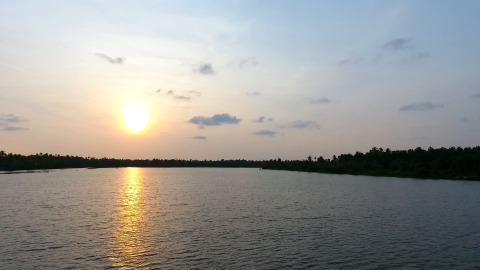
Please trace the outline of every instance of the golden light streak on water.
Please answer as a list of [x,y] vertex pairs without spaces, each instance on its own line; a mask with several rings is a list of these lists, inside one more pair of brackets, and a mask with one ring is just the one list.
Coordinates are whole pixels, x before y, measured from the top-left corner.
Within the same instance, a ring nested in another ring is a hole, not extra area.
[[129,269],[139,267],[143,264],[142,257],[147,251],[145,237],[145,221],[144,210],[142,172],[140,168],[127,168],[124,176],[122,182],[118,207],[115,215],[117,227],[113,231],[114,244],[111,248],[111,255],[109,259],[112,261],[112,267],[123,269]]

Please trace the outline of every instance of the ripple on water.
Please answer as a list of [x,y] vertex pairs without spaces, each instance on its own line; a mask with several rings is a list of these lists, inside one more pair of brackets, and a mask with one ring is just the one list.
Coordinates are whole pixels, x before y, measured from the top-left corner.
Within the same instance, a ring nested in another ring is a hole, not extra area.
[[291,269],[322,269],[336,268],[361,269],[426,268],[437,269],[480,268],[480,183],[445,181],[420,181],[404,179],[343,176],[244,169],[126,169],[65,170],[42,173],[0,175],[0,268],[11,269]]

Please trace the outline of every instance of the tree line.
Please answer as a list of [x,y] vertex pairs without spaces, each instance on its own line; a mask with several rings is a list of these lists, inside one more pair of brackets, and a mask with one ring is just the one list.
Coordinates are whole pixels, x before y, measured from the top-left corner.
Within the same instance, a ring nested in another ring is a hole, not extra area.
[[124,159],[85,157],[65,155],[55,155],[44,153],[40,153],[32,155],[24,155],[9,153],[0,150],[0,171],[27,170],[61,169],[70,168],[105,168],[128,167],[208,167],[261,168],[265,161],[255,161],[242,159],[232,160],[203,160],[163,159]]
[[204,160],[162,159],[120,159],[54,155],[45,153],[40,153],[32,155],[21,155],[0,151],[0,171],[81,168],[145,167],[219,167],[242,168],[255,168],[328,173],[362,175],[403,177],[438,179],[455,179],[480,180],[480,146],[463,148],[457,147],[432,149],[431,147],[427,149],[418,148],[406,150],[393,150],[374,147],[366,153],[357,152],[353,154],[343,154],[326,159],[321,156],[315,157],[308,156],[305,160],[284,160],[280,158],[267,160],[247,160],[243,159],[229,160]]
[[283,161],[280,159],[268,161],[262,168],[268,169],[302,171],[327,173],[361,175],[403,177],[438,179],[451,179],[480,180],[480,146],[463,148],[459,147],[444,148],[432,149],[434,148],[423,149],[419,147],[414,149],[393,151],[388,148],[386,149],[374,147],[369,151],[365,153],[357,152],[354,154],[344,154],[337,156],[334,155],[332,159],[325,159],[321,156],[312,158],[310,155],[306,160],[292,160]]

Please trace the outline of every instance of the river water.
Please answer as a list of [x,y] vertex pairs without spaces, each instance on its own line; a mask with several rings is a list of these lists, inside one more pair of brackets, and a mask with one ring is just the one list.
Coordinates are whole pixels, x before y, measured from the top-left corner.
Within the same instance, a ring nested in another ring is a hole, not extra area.
[[45,172],[0,175],[0,269],[343,269],[405,269],[480,269],[480,182],[402,179],[396,178],[339,175],[248,169],[191,168],[121,168],[117,169],[74,169]]

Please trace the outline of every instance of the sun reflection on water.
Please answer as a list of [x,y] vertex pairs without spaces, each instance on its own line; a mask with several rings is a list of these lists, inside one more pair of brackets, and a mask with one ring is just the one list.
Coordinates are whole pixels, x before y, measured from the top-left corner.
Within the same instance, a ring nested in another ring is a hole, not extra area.
[[145,234],[145,218],[143,208],[144,204],[143,197],[143,180],[141,168],[127,168],[123,177],[121,188],[119,195],[119,201],[115,216],[117,227],[113,231],[113,237],[114,243],[111,247],[111,254],[109,259],[112,261],[112,267],[123,269],[131,269],[142,265],[142,256],[147,252]]

